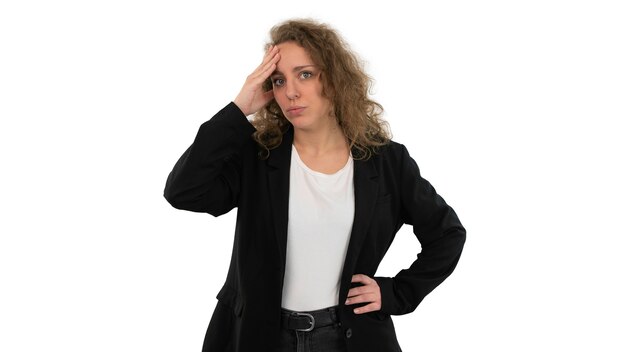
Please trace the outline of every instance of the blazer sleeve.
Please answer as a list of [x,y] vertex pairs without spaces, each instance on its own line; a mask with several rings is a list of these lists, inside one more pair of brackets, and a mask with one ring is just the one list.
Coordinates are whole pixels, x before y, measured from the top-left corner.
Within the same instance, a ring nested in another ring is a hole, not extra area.
[[168,176],[164,192],[164,197],[174,208],[198,212],[206,212],[214,216],[218,216],[228,212],[237,205],[240,188],[241,170],[241,149],[246,142],[250,142],[251,136],[255,129],[238,107],[231,102],[210,119],[201,125],[193,143],[181,156]]
[[382,301],[381,311],[388,314],[399,315],[414,311],[423,298],[447,278],[453,271],[460,257],[466,236],[466,232],[453,209],[436,192],[432,185],[420,175],[419,168],[404,146],[401,146],[400,169],[401,220],[405,223],[413,226],[413,231],[421,244],[422,250],[418,257],[408,269],[401,270],[394,278],[382,277],[375,277],[381,291]]

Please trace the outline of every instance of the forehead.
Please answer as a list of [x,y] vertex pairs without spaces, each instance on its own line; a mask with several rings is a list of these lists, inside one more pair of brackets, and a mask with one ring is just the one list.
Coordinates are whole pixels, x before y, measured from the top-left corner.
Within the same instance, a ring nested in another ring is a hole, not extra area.
[[280,59],[277,65],[277,70],[284,72],[291,71],[295,67],[302,66],[313,65],[314,63],[307,51],[296,43],[294,42],[285,42],[277,45],[279,49],[280,55]]

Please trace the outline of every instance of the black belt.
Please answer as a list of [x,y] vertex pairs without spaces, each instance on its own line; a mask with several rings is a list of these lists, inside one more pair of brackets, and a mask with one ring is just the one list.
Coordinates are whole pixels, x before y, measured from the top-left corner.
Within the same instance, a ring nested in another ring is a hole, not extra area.
[[337,312],[337,307],[335,306],[314,311],[303,312],[299,312],[282,309],[282,315],[281,324],[282,328],[308,332],[316,328],[332,325],[338,323]]

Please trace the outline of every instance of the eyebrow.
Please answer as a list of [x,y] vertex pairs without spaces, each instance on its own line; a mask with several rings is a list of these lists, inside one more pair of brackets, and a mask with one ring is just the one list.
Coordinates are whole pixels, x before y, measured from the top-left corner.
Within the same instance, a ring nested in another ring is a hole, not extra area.
[[[296,72],[302,70],[303,68],[312,67],[316,66],[317,65],[309,64],[307,65],[303,65],[294,67],[292,70],[292,72]],[[277,70],[276,70],[270,75],[272,76],[278,74],[283,74],[281,71]]]

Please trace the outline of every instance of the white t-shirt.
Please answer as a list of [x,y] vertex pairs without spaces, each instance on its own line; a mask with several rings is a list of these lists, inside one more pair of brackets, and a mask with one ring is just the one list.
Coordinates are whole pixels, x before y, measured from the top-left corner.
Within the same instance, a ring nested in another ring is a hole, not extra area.
[[345,166],[334,174],[324,174],[310,169],[301,160],[295,147],[292,146],[290,173],[288,236],[287,240],[286,267],[282,298],[282,307],[294,311],[307,311],[321,309],[338,304],[340,279],[351,233],[354,215],[353,158],[350,156]]

